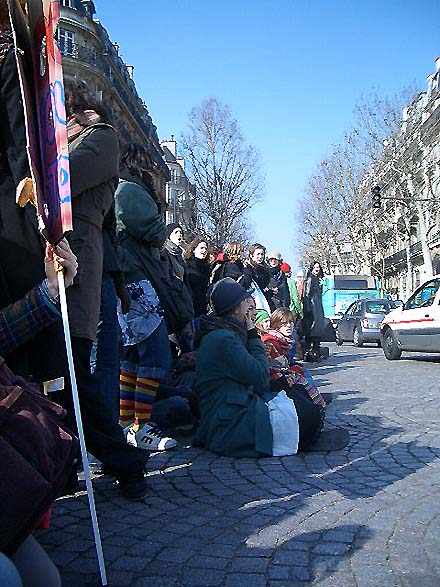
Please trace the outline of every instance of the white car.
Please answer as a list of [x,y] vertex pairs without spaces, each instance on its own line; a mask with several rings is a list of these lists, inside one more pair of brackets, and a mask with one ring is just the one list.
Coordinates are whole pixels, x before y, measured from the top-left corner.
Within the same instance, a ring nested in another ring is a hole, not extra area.
[[381,324],[382,345],[385,356],[388,360],[395,360],[400,358],[402,351],[411,351],[433,353],[440,353],[440,274],[418,287],[404,304],[387,314]]

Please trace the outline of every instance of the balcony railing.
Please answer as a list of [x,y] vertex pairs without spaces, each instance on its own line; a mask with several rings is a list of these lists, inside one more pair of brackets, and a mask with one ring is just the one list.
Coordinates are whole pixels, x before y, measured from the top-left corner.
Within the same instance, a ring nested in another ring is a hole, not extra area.
[[98,69],[109,81],[112,86],[123,100],[126,107],[133,116],[144,133],[150,138],[155,132],[152,128],[152,122],[147,110],[143,107],[145,111],[142,116],[133,104],[133,100],[139,100],[138,96],[133,91],[134,83],[126,72],[126,76],[119,70],[131,91],[131,95],[114,74],[112,68],[104,58],[105,54],[98,54],[98,52],[89,48],[70,42],[62,44],[60,48],[63,56],[71,58]]

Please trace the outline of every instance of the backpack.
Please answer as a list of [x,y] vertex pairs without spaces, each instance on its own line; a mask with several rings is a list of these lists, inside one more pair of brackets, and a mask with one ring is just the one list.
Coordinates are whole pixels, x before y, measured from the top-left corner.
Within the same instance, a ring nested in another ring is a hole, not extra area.
[[61,493],[71,475],[78,454],[78,439],[63,425],[62,420],[67,413],[62,407],[50,401],[40,394],[38,386],[15,375],[0,357],[0,461],[2,469],[0,488],[0,550],[10,555],[34,529],[51,504]]

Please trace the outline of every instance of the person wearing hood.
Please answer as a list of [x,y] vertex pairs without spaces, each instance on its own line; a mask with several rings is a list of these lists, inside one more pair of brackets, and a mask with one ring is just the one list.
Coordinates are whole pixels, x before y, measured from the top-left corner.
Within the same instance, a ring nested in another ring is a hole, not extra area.
[[115,208],[118,251],[131,300],[129,312],[124,314],[119,306],[118,317],[122,332],[122,355],[120,369],[120,408],[119,423],[123,427],[128,443],[148,451],[166,450],[175,446],[177,441],[164,435],[155,422],[151,420],[152,407],[157,395],[159,384],[169,379],[172,359],[164,311],[157,294],[149,279],[148,265],[160,259],[160,251],[166,239],[166,227],[161,217],[154,183],[155,165],[152,153],[143,145],[129,144],[120,161],[120,179],[115,195]]

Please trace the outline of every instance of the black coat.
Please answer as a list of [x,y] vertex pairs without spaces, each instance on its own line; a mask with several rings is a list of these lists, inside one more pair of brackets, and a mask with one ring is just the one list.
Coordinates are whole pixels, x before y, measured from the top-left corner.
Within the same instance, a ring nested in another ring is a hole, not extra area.
[[[30,177],[30,173],[26,149],[25,121],[16,62],[15,54],[12,49],[6,56],[0,66],[0,308],[20,299],[32,288],[45,278],[44,263],[44,242],[39,232],[35,207],[28,203],[23,209],[15,203],[16,187],[23,178]],[[25,376],[32,375],[41,380],[51,379],[64,374],[64,340],[61,322],[57,322],[44,330],[22,347],[7,357],[8,365],[18,374]]]
[[302,320],[302,324],[303,332],[306,337],[314,337],[319,339],[323,337],[325,324],[324,317],[324,313],[322,301],[322,286],[318,278],[310,275],[305,280],[303,291],[303,304],[304,316]]
[[268,270],[272,279],[271,284],[272,287],[277,287],[278,291],[275,295],[272,291],[271,296],[270,304],[274,309],[282,307],[289,308],[290,306],[290,295],[286,276],[280,269],[278,266],[276,267],[268,267]]
[[207,293],[209,282],[211,269],[209,264],[207,261],[191,256],[186,263],[186,278],[192,294],[194,307],[194,314],[196,318],[207,312]]

